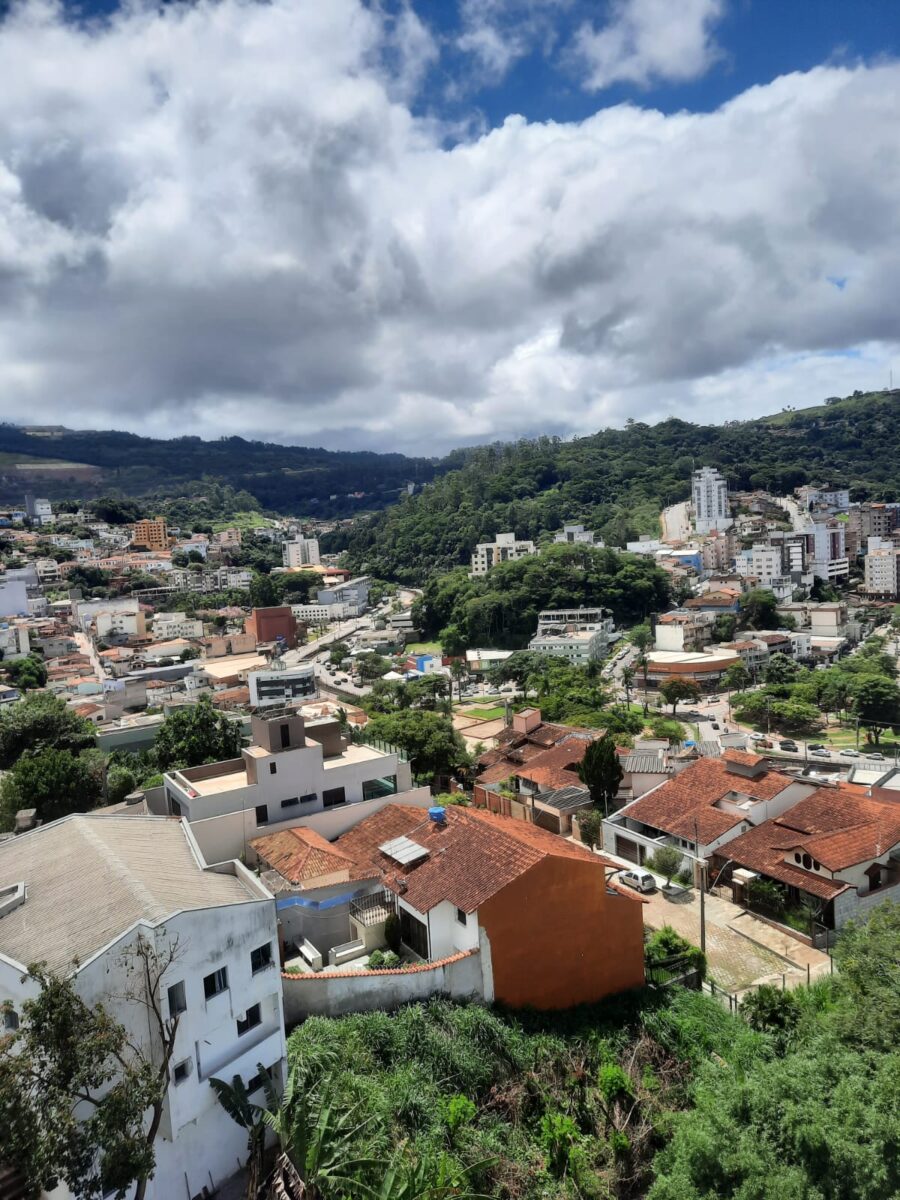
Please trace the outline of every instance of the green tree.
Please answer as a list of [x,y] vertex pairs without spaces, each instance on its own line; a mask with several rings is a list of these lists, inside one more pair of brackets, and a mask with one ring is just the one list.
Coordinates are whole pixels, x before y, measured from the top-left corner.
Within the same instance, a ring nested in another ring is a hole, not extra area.
[[714,640],[717,642],[729,642],[734,640],[737,626],[737,615],[733,613],[723,613],[716,615],[714,623]]
[[250,602],[253,608],[277,607],[281,602],[281,593],[275,581],[270,575],[256,573],[251,581],[249,590]]
[[675,715],[677,704],[682,701],[686,701],[696,703],[700,697],[700,688],[695,682],[677,677],[662,681],[659,688],[660,695],[664,703],[672,705],[672,714]]
[[874,908],[867,919],[849,922],[842,930],[834,951],[834,957],[841,979],[840,1026],[844,1037],[853,1043],[871,1047],[889,1054],[895,1052],[900,1038],[900,905],[888,900]]
[[740,621],[743,627],[755,630],[763,630],[776,628],[778,623],[777,610],[777,602],[773,592],[769,589],[757,588],[749,591],[742,596],[740,602]]
[[626,707],[630,707],[631,697],[631,692],[634,682],[636,673],[633,667],[627,666],[622,669],[621,676],[622,685],[625,695],[625,701]]
[[795,661],[787,655],[782,653],[777,653],[769,659],[765,669],[764,676],[767,685],[776,685],[789,684],[795,682],[799,673],[799,669]]
[[38,819],[45,823],[78,812],[85,812],[96,806],[102,798],[102,767],[88,755],[73,755],[66,750],[51,750],[23,755],[4,776],[0,788],[0,829],[9,830],[14,827],[16,811],[26,808],[34,808]]
[[329,650],[329,663],[333,666],[340,666],[348,656],[349,652],[349,646],[344,642],[339,641],[332,644]]
[[895,725],[900,723],[900,690],[895,682],[876,675],[859,677],[852,687],[854,710],[861,725],[867,729],[871,740],[878,746],[885,725]]
[[59,699],[47,693],[37,693],[26,697],[21,703],[7,706],[0,716],[0,769],[7,770],[25,753],[36,753],[48,749],[64,750],[75,754],[96,745],[96,734],[93,726],[70,709]]
[[610,806],[614,802],[623,776],[623,772],[614,740],[608,732],[600,738],[592,740],[586,748],[584,756],[578,767],[579,777],[590,793],[592,802],[596,810],[608,815]]
[[450,665],[450,674],[453,681],[457,684],[459,701],[462,702],[462,695],[463,685],[468,679],[468,669],[465,660],[458,658],[454,658]]
[[386,674],[390,669],[390,661],[377,653],[366,652],[356,656],[354,663],[355,669],[364,682],[370,682]]
[[194,766],[234,758],[239,755],[242,744],[241,725],[215,710],[209,696],[202,696],[195,705],[180,707],[164,720],[157,735],[155,746],[157,762],[161,770]]
[[583,843],[593,849],[602,844],[602,830],[603,814],[597,809],[581,810],[577,815],[580,836]]
[[445,715],[420,709],[409,709],[373,716],[367,727],[367,733],[375,738],[398,746],[408,754],[414,771],[418,777],[428,777],[437,774],[450,774],[458,768],[468,764],[469,758],[461,738]]
[[671,880],[680,871],[683,858],[681,851],[672,846],[662,846],[654,854],[649,864],[651,869],[656,873],[664,876],[667,885],[671,885]]
[[728,691],[739,691],[749,687],[752,682],[752,678],[749,671],[743,662],[737,662],[731,666],[723,673],[722,682],[725,687]]
[[[164,1017],[160,989],[164,973],[180,956],[177,940],[159,953],[142,937],[120,955],[126,984],[115,1002],[134,1014],[127,1030],[104,1005],[89,1006],[76,991],[76,977],[51,974],[39,965],[29,967],[29,976],[40,986],[37,996],[23,1003],[19,1028],[7,1040],[0,1058],[0,1149],[5,1164],[18,1168],[34,1195],[50,1189],[61,1179],[82,1200],[95,1200],[112,1193],[120,1200],[133,1191],[134,1200],[143,1200],[155,1163],[154,1145],[161,1124],[178,1019]],[[133,1027],[147,1031],[147,1042],[130,1032]]]
[[3,665],[10,683],[25,692],[41,688],[47,683],[47,669],[42,659],[37,654],[30,654],[21,658],[8,661]]

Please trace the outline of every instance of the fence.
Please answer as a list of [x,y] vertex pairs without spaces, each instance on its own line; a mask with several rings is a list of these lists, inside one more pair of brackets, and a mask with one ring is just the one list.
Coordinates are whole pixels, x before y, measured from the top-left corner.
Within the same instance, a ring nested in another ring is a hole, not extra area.
[[[714,978],[704,982],[701,989],[714,998],[719,1000],[730,1012],[736,1015],[740,1013],[740,1003],[747,995],[763,986],[778,986],[777,978],[750,985],[737,992],[731,992],[716,985]],[[787,977],[796,978],[796,972],[787,971],[780,974],[780,991],[788,990]],[[793,985],[809,987],[813,981],[810,965],[807,963],[805,982],[802,978]],[[829,955],[829,979],[834,973],[834,960]]]
[[645,964],[645,978],[648,985],[655,987],[681,986],[694,990],[702,990],[703,973],[696,963],[696,956],[690,953],[674,955],[659,961]]

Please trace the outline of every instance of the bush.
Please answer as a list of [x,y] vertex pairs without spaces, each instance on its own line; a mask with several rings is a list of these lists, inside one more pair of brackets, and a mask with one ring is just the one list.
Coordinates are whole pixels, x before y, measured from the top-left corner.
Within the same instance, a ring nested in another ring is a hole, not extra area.
[[667,884],[671,883],[672,879],[681,867],[683,856],[680,850],[671,846],[662,846],[655,853],[648,864],[651,870],[665,877]]
[[367,964],[367,968],[374,970],[384,968],[385,957],[384,952],[379,949],[375,949],[369,956]]
[[691,966],[700,972],[701,978],[705,978],[707,966],[706,957],[700,949],[694,946],[684,938],[671,926],[666,925],[653,934],[645,944],[645,960],[650,966],[680,955],[686,956]]
[[402,943],[399,916],[395,913],[390,913],[386,920],[384,934],[386,943],[389,948],[395,955],[399,955]]
[[399,955],[389,949],[385,954],[384,952],[382,964],[383,969],[395,969],[399,967],[401,962]]

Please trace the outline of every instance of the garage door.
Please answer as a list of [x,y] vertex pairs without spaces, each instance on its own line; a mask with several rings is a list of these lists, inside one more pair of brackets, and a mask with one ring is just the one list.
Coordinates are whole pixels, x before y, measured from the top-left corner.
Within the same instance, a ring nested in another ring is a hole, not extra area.
[[638,865],[642,865],[644,848],[640,845],[632,840],[616,834],[616,853],[621,857]]

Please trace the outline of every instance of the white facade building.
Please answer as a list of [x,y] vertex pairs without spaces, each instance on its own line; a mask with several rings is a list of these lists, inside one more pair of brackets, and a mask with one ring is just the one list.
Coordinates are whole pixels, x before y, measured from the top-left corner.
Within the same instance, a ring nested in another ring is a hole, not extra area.
[[154,615],[152,630],[154,639],[162,641],[177,638],[199,638],[203,636],[203,621],[197,618],[188,618],[184,612],[175,612],[169,613],[159,612]]
[[607,639],[601,631],[589,631],[585,630],[568,632],[561,630],[538,633],[530,641],[528,647],[529,651],[550,656],[561,657],[576,665],[586,665],[592,661],[598,661],[604,656],[608,643]]
[[811,521],[809,531],[813,536],[814,545],[813,560],[810,565],[813,574],[829,582],[845,580],[849,574],[849,561],[846,551],[846,523],[833,519],[820,519]]
[[869,538],[870,548],[864,559],[865,582],[864,589],[867,594],[889,599],[897,598],[900,593],[900,549],[891,546],[872,549],[870,544],[877,539]]
[[692,482],[692,497],[696,532],[701,533],[708,533],[715,529],[721,530],[729,528],[733,523],[729,503],[727,482],[715,468],[704,467],[694,472]]
[[774,579],[783,577],[783,557],[781,547],[761,544],[738,553],[735,557],[735,572],[743,577],[756,577],[762,585],[767,585]]
[[314,538],[306,538],[300,537],[293,540],[285,541],[282,545],[283,566],[289,568],[294,568],[320,564],[320,554],[318,540]]
[[597,539],[593,531],[585,529],[582,524],[574,524],[570,525],[564,525],[563,529],[554,535],[554,544],[587,544],[601,548],[605,545],[602,539]]
[[5,578],[0,575],[0,616],[11,616],[28,613],[28,606],[27,581],[23,578]]
[[[85,814],[68,817],[0,844],[0,1002],[9,1005],[8,1026],[20,1016],[23,1002],[37,994],[38,985],[27,974],[27,963],[43,960],[52,971],[73,973],[78,994],[89,1004],[103,1003],[153,1061],[160,1047],[141,1000],[123,995],[138,987],[133,950],[140,940],[167,966],[161,982],[164,1021],[178,1020],[162,1122],[155,1144],[156,1171],[147,1188],[148,1200],[201,1196],[207,1187],[218,1188],[246,1157],[246,1134],[233,1122],[216,1098],[209,1079],[239,1076],[255,1091],[261,1087],[258,1063],[280,1080],[286,1058],[275,900],[261,882],[239,862],[223,862],[209,869],[186,823],[158,817]],[[63,1182],[54,1197],[68,1194]]]
[[518,540],[513,532],[496,534],[496,541],[478,544],[471,557],[471,575],[476,576],[484,575],[493,567],[502,562],[513,561],[537,553],[534,541]]
[[315,696],[317,692],[314,664],[310,663],[302,663],[292,667],[283,666],[266,670],[249,672],[247,678],[250,694],[251,707],[263,709],[301,703]]
[[296,619],[312,625],[325,624],[345,619],[356,615],[356,605],[340,602],[332,604],[299,604],[291,605],[292,613]]
[[0,653],[2,653],[2,661],[6,662],[28,656],[30,649],[30,642],[28,629],[25,625],[9,624],[3,621],[0,625]]

